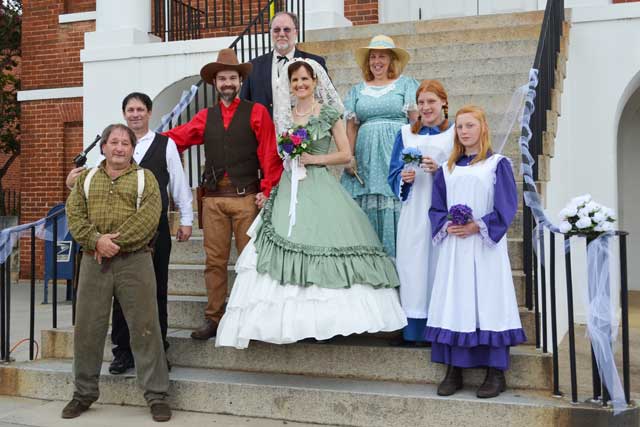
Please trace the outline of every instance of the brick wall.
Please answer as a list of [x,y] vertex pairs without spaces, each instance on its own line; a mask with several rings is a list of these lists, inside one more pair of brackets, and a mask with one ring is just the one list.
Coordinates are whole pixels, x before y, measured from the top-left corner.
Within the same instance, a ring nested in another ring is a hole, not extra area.
[[352,21],[353,25],[359,25],[376,24],[379,22],[378,13],[378,1],[364,0],[344,0],[344,16],[351,21]]
[[640,0],[613,0],[613,3],[616,4],[621,3],[625,3],[640,2]]
[[80,51],[84,45],[84,33],[95,31],[95,22],[91,21],[62,24],[58,24],[58,15],[65,13],[65,0],[32,0],[24,3],[22,46],[23,51],[22,90],[49,88],[82,86],[82,65],[80,61]]
[[[23,184],[21,206],[21,222],[26,223],[42,218],[53,205],[65,201],[68,193],[63,180],[72,167],[71,160],[82,148],[82,98],[60,99],[22,102],[21,131],[20,179]],[[59,14],[95,11],[95,0],[31,0],[24,3],[22,48],[23,52],[21,75],[23,90],[58,88],[82,86],[83,81],[80,51],[84,46],[84,33],[95,31],[95,22],[90,21],[59,24]],[[26,238],[21,245],[21,275],[26,278],[30,270],[29,242]],[[42,242],[38,242],[37,263],[37,275],[41,277],[43,266]]]
[[96,0],[64,0],[64,7],[65,13],[74,13],[96,11]]

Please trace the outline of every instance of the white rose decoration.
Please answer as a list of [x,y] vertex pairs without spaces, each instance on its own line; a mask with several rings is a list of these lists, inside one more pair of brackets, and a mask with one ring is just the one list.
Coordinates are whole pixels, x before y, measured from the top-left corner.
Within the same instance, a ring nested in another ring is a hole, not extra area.
[[571,205],[579,206],[587,203],[591,201],[592,199],[590,194],[587,194],[573,198],[570,202]]
[[592,220],[596,223],[600,224],[601,223],[607,221],[608,216],[607,215],[603,210],[599,210],[594,213]]
[[565,219],[568,218],[572,217],[577,215],[577,207],[575,206],[569,205],[560,211],[560,216]]
[[590,212],[585,208],[584,207],[579,209],[578,208],[577,214],[580,218],[585,217],[589,217]]
[[592,226],[592,222],[590,217],[586,216],[581,216],[577,222],[575,224],[578,229],[584,229],[588,228]]
[[558,227],[559,231],[564,234],[568,232],[572,229],[572,226],[568,221],[564,221],[560,223]]
[[607,221],[600,224],[599,225],[603,232],[606,232],[611,231],[614,229],[613,224],[612,222]]
[[587,202],[589,203],[586,203],[583,209],[590,213],[594,212],[600,209],[601,207],[600,205],[595,202],[591,201]]

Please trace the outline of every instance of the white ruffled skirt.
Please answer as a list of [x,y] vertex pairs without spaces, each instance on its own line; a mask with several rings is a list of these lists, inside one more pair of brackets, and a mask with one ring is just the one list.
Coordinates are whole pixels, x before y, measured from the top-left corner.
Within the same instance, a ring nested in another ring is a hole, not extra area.
[[406,317],[400,304],[397,290],[390,288],[382,288],[376,289],[368,285],[355,284],[349,288],[332,289],[313,285],[306,287],[280,283],[266,274],[261,274],[256,271],[257,253],[253,243],[254,231],[261,220],[259,215],[247,234],[253,237],[243,251],[236,264],[237,276],[232,289],[225,313],[220,322],[217,333],[216,346],[228,346],[240,349],[247,348],[250,340],[256,340],[278,344],[292,343],[307,338],[322,340],[339,335],[345,336],[356,333],[388,331],[398,330],[407,325]]

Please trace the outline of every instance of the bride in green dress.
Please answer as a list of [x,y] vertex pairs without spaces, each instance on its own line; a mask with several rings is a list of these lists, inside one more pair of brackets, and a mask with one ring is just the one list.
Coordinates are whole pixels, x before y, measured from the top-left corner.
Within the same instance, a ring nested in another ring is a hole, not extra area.
[[[293,161],[285,157],[285,170],[278,186],[273,190],[262,211],[248,232],[251,239],[236,263],[237,276],[223,317],[218,328],[216,345],[246,348],[252,339],[280,344],[295,342],[307,338],[322,340],[338,335],[397,330],[406,325],[406,317],[400,305],[396,289],[400,285],[396,271],[364,213],[328,170],[327,165],[347,164],[351,158],[350,149],[341,115],[343,106],[324,69],[314,60],[296,58],[289,65],[277,86],[281,107],[273,113],[279,134],[298,125],[304,126],[310,137],[310,150]],[[338,151],[329,152],[333,136]]]

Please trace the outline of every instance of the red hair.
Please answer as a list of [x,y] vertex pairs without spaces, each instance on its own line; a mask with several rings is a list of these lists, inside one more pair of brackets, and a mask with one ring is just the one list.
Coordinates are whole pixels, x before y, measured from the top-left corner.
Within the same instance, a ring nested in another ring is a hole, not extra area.
[[[449,128],[448,113],[448,96],[441,82],[437,80],[423,80],[417,90],[415,98],[417,104],[419,95],[424,92],[429,92],[433,93],[444,102],[443,108],[445,116],[445,119],[439,126],[440,131],[444,131]],[[416,135],[422,127],[422,124],[420,118],[411,126],[411,132]]]
[[[488,124],[484,110],[480,107],[472,105],[465,105],[456,112],[456,123],[458,117],[463,114],[471,114],[474,118],[480,122],[481,130],[479,137],[480,143],[480,149],[478,153],[470,163],[473,164],[484,160],[488,157],[488,153],[492,150],[490,138],[490,134]],[[465,153],[465,146],[460,142],[456,128],[453,149],[447,164],[449,171],[453,170],[456,163]]]

